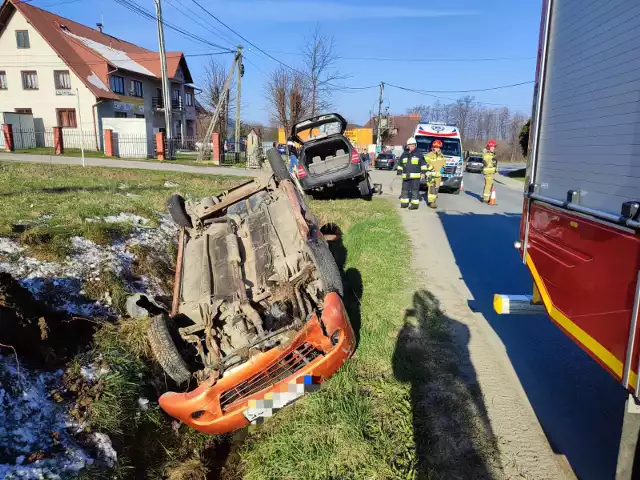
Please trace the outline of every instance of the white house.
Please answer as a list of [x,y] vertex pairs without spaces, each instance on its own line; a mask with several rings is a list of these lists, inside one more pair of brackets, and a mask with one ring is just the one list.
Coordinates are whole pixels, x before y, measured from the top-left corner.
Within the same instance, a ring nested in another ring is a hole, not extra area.
[[[35,7],[21,0],[5,0],[0,7],[0,112],[32,113],[36,131],[58,126],[68,129],[78,129],[81,116],[83,132],[92,132],[99,146],[102,141],[103,118],[144,118],[147,136],[151,138],[154,132],[165,129],[164,107],[171,104],[174,136],[188,137],[196,135],[196,114],[194,92],[191,75],[182,52],[166,52],[171,92],[171,102],[165,102],[162,97],[159,54],[101,32],[102,28],[94,29]],[[77,112],[79,98],[81,111]]]

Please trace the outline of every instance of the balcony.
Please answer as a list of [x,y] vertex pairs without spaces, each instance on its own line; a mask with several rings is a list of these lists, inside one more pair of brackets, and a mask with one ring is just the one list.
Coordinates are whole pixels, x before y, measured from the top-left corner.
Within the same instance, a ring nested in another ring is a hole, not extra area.
[[[165,106],[163,97],[152,97],[152,108],[155,110],[164,110]],[[182,99],[172,99],[171,104],[171,108],[175,111],[179,111],[183,110],[183,106]]]

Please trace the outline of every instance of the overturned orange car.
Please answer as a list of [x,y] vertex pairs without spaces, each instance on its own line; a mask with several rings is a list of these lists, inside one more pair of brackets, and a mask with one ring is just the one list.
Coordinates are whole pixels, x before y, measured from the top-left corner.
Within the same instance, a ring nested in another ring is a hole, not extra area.
[[196,204],[188,204],[176,194],[168,204],[172,217],[181,227],[171,315],[157,315],[152,320],[147,333],[154,355],[168,376],[178,385],[188,390],[192,382],[199,385],[194,389],[183,393],[167,392],[158,401],[167,413],[198,430],[210,434],[226,433],[253,423],[260,423],[335,373],[355,350],[355,336],[342,300],[343,290],[339,269],[319,229],[316,218],[309,212],[280,155],[273,149],[267,155],[273,174],[248,182],[217,197],[209,197]]

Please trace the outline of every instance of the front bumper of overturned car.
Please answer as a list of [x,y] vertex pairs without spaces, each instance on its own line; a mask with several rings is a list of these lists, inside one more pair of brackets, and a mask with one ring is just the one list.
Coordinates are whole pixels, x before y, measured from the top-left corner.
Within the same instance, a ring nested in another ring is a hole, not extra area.
[[[193,391],[186,393],[166,392],[158,401],[165,412],[197,430],[210,434],[221,434],[233,431],[252,423],[259,423],[276,411],[279,404],[274,398],[283,393],[283,398],[290,392],[293,384],[302,385],[311,377],[314,383],[320,383],[333,375],[352,354],[355,348],[355,335],[342,301],[337,293],[330,293],[325,298],[321,321],[314,314],[289,344],[255,355],[242,365],[229,371],[222,378],[206,380]],[[264,400],[275,407],[271,410],[266,409]],[[263,407],[256,413],[256,401]]]

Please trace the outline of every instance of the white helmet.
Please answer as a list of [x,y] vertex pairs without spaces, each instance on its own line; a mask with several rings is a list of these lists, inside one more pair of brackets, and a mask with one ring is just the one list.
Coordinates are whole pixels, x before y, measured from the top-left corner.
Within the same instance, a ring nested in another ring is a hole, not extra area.
[[290,140],[287,142],[288,147],[289,146],[295,146],[294,142]]
[[407,141],[406,144],[408,145],[412,145],[410,144],[416,145],[417,143],[414,137],[410,137]]

